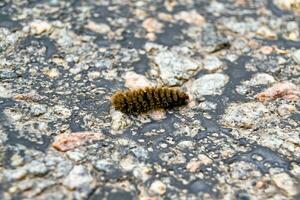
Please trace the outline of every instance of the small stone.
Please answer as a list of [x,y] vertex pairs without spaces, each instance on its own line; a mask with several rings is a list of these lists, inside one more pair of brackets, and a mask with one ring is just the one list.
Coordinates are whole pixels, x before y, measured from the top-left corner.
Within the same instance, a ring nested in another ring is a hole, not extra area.
[[54,177],[59,178],[66,176],[66,174],[67,174],[71,171],[73,167],[73,163],[71,161],[67,160],[65,160],[58,162],[55,166],[55,170],[53,174]]
[[103,133],[90,132],[86,131],[88,132],[76,132],[68,134],[63,134],[56,136],[55,140],[52,145],[55,148],[60,151],[66,152],[65,151],[71,150],[84,144],[89,141],[101,140],[105,137],[101,134]]
[[255,74],[249,82],[249,85],[253,86],[262,85],[266,85],[271,84],[275,82],[275,78],[272,76],[268,74],[264,73],[257,73],[259,74]]
[[75,190],[81,193],[80,195],[83,197],[87,197],[87,196],[94,186],[94,182],[92,177],[85,167],[82,165],[77,165],[76,167],[75,165],[68,175],[63,181],[63,185],[67,187],[67,188],[71,190]]
[[130,125],[131,122],[130,121],[122,112],[112,110],[111,113],[111,119],[112,117],[111,126],[112,130],[117,131],[121,130]]
[[283,172],[283,173],[276,174],[271,177],[275,185],[280,189],[287,195],[290,197],[295,196],[299,193],[297,192],[299,192],[294,180],[286,173]]
[[277,111],[280,116],[285,116],[297,111],[297,108],[293,105],[285,104],[283,104],[279,106]]
[[205,95],[212,95],[221,94],[223,90],[223,88],[227,83],[229,81],[229,77],[226,75],[218,73],[214,73],[216,74],[208,74],[203,76],[199,78],[193,82],[191,88],[189,88],[191,94],[192,94],[197,98],[199,98]]
[[62,118],[66,118],[70,117],[72,113],[71,110],[62,105],[55,105],[53,109],[54,112],[57,116],[58,114],[58,117]]
[[91,71],[93,72],[88,72],[88,77],[90,80],[94,80],[100,77],[100,72],[98,71]]
[[127,72],[124,76],[125,82],[125,86],[128,88],[141,88],[151,86],[152,84],[144,75],[138,74],[134,72],[130,71],[131,72]]
[[100,23],[96,23],[92,21],[89,21],[85,26],[85,28],[89,29],[97,33],[104,34],[106,34],[110,32],[111,31],[110,26],[106,25],[108,24]]
[[283,82],[275,84],[274,85],[263,92],[260,93],[256,95],[256,98],[260,101],[266,101],[273,100],[277,98],[284,98],[288,100],[292,100],[295,101],[300,99],[300,88],[298,87],[294,84],[286,81],[287,82]]
[[258,102],[247,102],[249,103],[244,103],[240,104],[234,103],[229,106],[226,110],[222,120],[227,125],[236,127],[249,128],[255,127],[256,125],[260,124],[260,122],[268,112],[268,110],[262,103]]
[[[214,25],[210,23],[205,23],[201,28],[201,33],[200,38],[201,36],[200,44],[204,51],[209,52],[214,52],[219,51],[226,48],[230,46],[230,42],[225,35],[218,31],[215,25]],[[195,39],[199,40],[199,36]]]
[[190,58],[165,50],[167,51],[160,51],[154,58],[154,62],[158,65],[160,73],[160,76],[163,82],[169,86],[180,85],[186,80],[188,79],[195,74],[196,71],[200,68],[201,64],[194,60]]
[[136,177],[138,179],[142,180],[144,182],[148,180],[150,177],[151,179],[151,175],[152,169],[150,167],[146,166],[138,166],[133,169],[133,173],[134,177]]
[[14,100],[18,100],[17,101],[19,100],[29,102],[37,102],[43,100],[44,98],[45,97],[41,96],[35,92],[32,92],[28,93],[18,94],[14,96]]
[[69,158],[74,161],[77,162],[81,161],[81,160],[85,157],[83,153],[76,151],[71,151],[67,152],[68,159]]
[[26,180],[19,181],[16,188],[18,191],[22,191],[22,192],[33,188],[34,186],[34,185],[33,181],[29,181],[25,179]]
[[176,14],[175,17],[176,20],[181,20],[189,24],[193,24],[198,26],[204,24],[205,22],[205,18],[199,14],[198,13],[196,10],[191,10],[193,11],[182,11]]
[[30,111],[33,116],[37,117],[46,113],[47,111],[47,107],[44,105],[34,105],[31,107],[31,111]]
[[14,154],[11,158],[11,165],[17,167],[15,166],[19,166],[23,164],[24,162],[24,158],[20,155],[18,153]]
[[165,184],[159,180],[155,180],[154,183],[153,181],[150,187],[150,191],[156,194],[161,195],[162,195],[166,193],[166,190],[167,188]]
[[27,172],[26,168],[19,168],[15,170],[10,170],[6,171],[6,173],[4,174],[6,178],[10,181],[20,180],[24,178],[27,174]]
[[148,157],[148,151],[142,147],[137,147],[132,149],[131,150],[131,151],[136,158],[141,159],[147,159]]
[[26,165],[28,172],[34,175],[42,175],[46,174],[49,170],[46,165],[42,162],[36,161],[32,161],[30,164]]
[[194,142],[193,141],[185,140],[186,141],[182,141],[177,144],[178,147],[182,150],[190,148],[194,146]]
[[158,12],[158,18],[163,21],[170,22],[173,20],[173,16],[170,14],[160,12],[159,14]]
[[128,172],[133,170],[133,169],[135,166],[135,164],[132,157],[130,155],[129,157],[125,157],[127,158],[121,160],[120,162],[120,166],[123,170]]
[[272,53],[273,51],[273,47],[269,46],[262,46],[259,50],[260,52],[266,55],[268,55]]
[[12,91],[8,85],[3,85],[5,84],[1,83],[0,88],[0,97],[3,98],[8,98],[12,97]]
[[286,10],[290,10],[298,12],[300,12],[300,1],[298,0],[274,0],[274,4],[278,6],[280,8]]
[[10,71],[0,71],[0,80],[9,79],[14,79],[18,77],[18,74],[16,72]]
[[50,69],[46,69],[44,72],[44,74],[48,76],[50,78],[58,78],[60,75],[60,73],[58,69],[56,68],[52,68]]
[[204,154],[200,154],[199,153],[198,158],[191,159],[188,163],[186,167],[188,171],[193,172],[191,173],[197,172],[200,167],[204,165],[208,165],[212,163],[214,161]]
[[203,68],[210,72],[214,72],[221,68],[222,68],[223,64],[220,60],[220,59],[214,56],[209,56],[206,58],[205,59],[203,63]]
[[292,56],[295,62],[300,65],[300,49],[295,51],[292,53]]
[[193,160],[190,160],[187,164],[186,168],[189,172],[194,173],[198,171],[198,170],[201,166],[201,161],[192,159]]
[[264,38],[269,39],[275,39],[277,38],[277,34],[271,30],[267,27],[265,26],[261,26],[263,27],[258,28],[257,32],[256,30],[257,35],[258,35]]
[[155,110],[151,111],[148,113],[147,113],[153,120],[158,121],[163,119],[166,118],[166,111],[162,109],[158,109],[160,110]]
[[163,24],[158,21],[154,18],[147,18],[147,19],[143,21],[142,25],[146,30],[148,32],[157,33],[162,32]]
[[52,25],[45,21],[37,20],[33,21],[30,25],[31,33],[34,34],[39,35],[45,32],[49,32],[52,27]]
[[95,168],[100,171],[109,172],[113,169],[113,167],[115,164],[108,160],[98,160],[94,165]]
[[113,61],[106,59],[108,60],[103,59],[105,60],[100,60],[95,62],[95,67],[101,69],[108,69],[112,68],[113,63],[111,62]]

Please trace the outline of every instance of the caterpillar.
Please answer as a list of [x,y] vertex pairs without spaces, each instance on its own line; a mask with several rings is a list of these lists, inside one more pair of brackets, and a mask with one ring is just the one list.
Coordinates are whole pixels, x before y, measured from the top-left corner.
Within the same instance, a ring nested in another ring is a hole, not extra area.
[[165,87],[145,87],[147,88],[142,88],[129,90],[125,91],[117,91],[111,98],[111,102],[115,109],[127,114],[132,114],[134,115],[149,112],[147,111],[158,109],[168,109],[176,107],[185,105],[188,103],[189,97],[186,93],[178,89],[171,88]]

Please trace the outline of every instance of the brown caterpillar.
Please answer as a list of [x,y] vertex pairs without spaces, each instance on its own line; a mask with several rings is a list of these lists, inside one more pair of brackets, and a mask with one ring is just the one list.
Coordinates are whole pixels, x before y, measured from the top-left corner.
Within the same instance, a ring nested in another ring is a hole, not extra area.
[[186,93],[178,89],[163,87],[145,87],[147,88],[142,88],[124,91],[119,91],[114,94],[111,99],[112,103],[116,110],[119,110],[127,114],[136,114],[145,113],[151,110],[160,109],[168,109],[179,106],[185,105],[188,103],[189,97]]

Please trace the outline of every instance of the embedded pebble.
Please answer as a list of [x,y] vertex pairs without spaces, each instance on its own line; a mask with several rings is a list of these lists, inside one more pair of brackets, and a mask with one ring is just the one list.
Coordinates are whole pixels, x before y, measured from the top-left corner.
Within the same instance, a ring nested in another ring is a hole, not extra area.
[[34,34],[39,35],[45,32],[49,32],[52,27],[47,21],[36,20],[30,23],[30,25],[31,33]]
[[4,175],[7,179],[7,180],[11,181],[20,180],[24,178],[28,173],[29,172],[25,169],[27,168],[22,167],[24,168],[19,168],[15,170],[11,170],[6,172]]
[[31,111],[32,115],[36,117],[44,114],[47,112],[47,107],[44,105],[34,105],[31,107]]
[[160,195],[162,195],[166,193],[167,187],[164,183],[159,180],[155,180],[154,183],[153,181],[149,189],[149,190],[154,193]]
[[33,161],[27,165],[26,166],[27,169],[29,173],[33,174],[34,175],[42,175],[46,174],[49,170],[45,164],[41,162],[37,161]]
[[187,170],[193,173],[197,172],[201,167],[201,166],[206,165],[208,165],[212,163],[213,162],[212,159],[211,159],[204,154],[199,154],[197,158],[194,158],[189,161],[186,166]]
[[154,33],[158,33],[162,31],[163,25],[163,24],[159,22],[159,21],[154,18],[148,18],[144,20],[142,24],[142,25],[146,30],[147,32]]
[[219,69],[223,67],[223,64],[218,57],[212,56],[210,56],[206,58],[205,59],[203,62],[203,68],[210,72],[214,72]]
[[256,32],[257,34],[258,35],[264,38],[269,39],[275,39],[277,38],[277,34],[271,30],[266,26],[261,26],[263,27],[259,27]]
[[121,130],[130,125],[131,123],[130,121],[122,112],[118,111],[111,111],[111,119],[112,117],[111,126],[112,130],[117,131]]
[[0,80],[10,79],[14,79],[18,77],[18,74],[12,71],[0,71]]
[[300,1],[298,0],[274,0],[274,2],[278,7],[283,9],[286,10],[291,10],[293,11],[300,12]]
[[40,95],[35,92],[28,92],[30,93],[17,94],[13,97],[15,100],[19,100],[29,102],[27,101],[32,102],[38,102],[46,98]]
[[52,146],[58,150],[61,151],[65,152],[66,151],[71,150],[80,146],[84,144],[89,141],[93,141],[100,140],[104,138],[102,134],[103,133],[89,132],[73,132],[75,133],[65,134],[61,134],[56,137],[54,142],[53,142]]
[[194,95],[197,98],[199,98],[205,95],[212,95],[221,94],[225,85],[226,85],[229,80],[229,78],[227,75],[218,73],[214,73],[216,74],[210,74],[204,75],[197,79],[193,82],[191,88],[189,88],[190,93]]
[[188,12],[186,11],[182,11],[176,14],[175,17],[176,20],[181,20],[189,24],[199,25],[197,26],[204,24],[205,20],[205,18],[199,14],[196,10],[193,10]]
[[297,50],[292,53],[292,57],[296,63],[300,65],[300,49]]
[[89,21],[85,26],[85,28],[89,29],[97,33],[104,34],[106,34],[110,32],[111,31],[110,27],[106,24],[102,23],[96,23],[92,21]]
[[278,112],[280,116],[284,116],[288,115],[297,111],[297,108],[293,105],[285,104],[283,104],[278,107]]
[[268,74],[264,73],[258,73],[253,76],[249,82],[249,85],[253,86],[260,85],[266,85],[274,83],[275,81],[274,77]]
[[55,105],[53,108],[54,113],[56,114],[61,118],[66,118],[70,117],[72,113],[71,110],[70,110],[67,108],[61,105]]
[[68,158],[69,158],[74,161],[77,162],[78,162],[85,158],[84,154],[78,151],[68,151],[67,154]]
[[247,103],[237,104],[234,103],[229,106],[226,110],[222,120],[225,124],[230,126],[237,127],[247,128],[251,128],[259,124],[258,122],[262,120],[267,115],[269,111],[268,110],[264,105],[264,104],[257,102],[251,102]]
[[290,197],[295,196],[298,194],[299,194],[299,187],[298,189],[294,181],[288,174],[283,172],[283,173],[276,174],[271,177],[275,185],[287,195]]
[[113,169],[114,163],[110,162],[112,161],[106,160],[98,160],[94,165],[95,168],[100,171],[108,172],[112,170]]
[[67,176],[62,182],[64,186],[71,190],[76,190],[74,191],[78,192],[79,197],[83,198],[87,198],[87,197],[89,193],[94,187],[94,180],[87,169],[82,165],[77,165],[73,167],[73,168]]
[[201,64],[194,60],[190,58],[180,55],[177,54],[170,51],[161,51],[154,57],[154,61],[158,66],[160,73],[160,77],[164,83],[170,86],[178,85],[182,84],[184,79],[189,79],[195,72],[197,70],[200,68]]
[[0,85],[0,97],[3,98],[8,98],[12,97],[12,92],[9,88],[9,86],[2,84],[4,85]]
[[195,38],[198,40],[199,40],[199,36],[201,39],[200,43],[201,45],[201,49],[202,49],[207,52],[211,53],[216,52],[228,47],[230,44],[229,39],[223,34],[219,32],[215,25],[209,23],[205,23],[201,28],[201,34]]
[[128,88],[141,88],[151,86],[152,84],[144,75],[138,74],[134,72],[130,71],[131,72],[127,72],[124,76],[125,82],[125,86]]
[[268,101],[273,100],[277,98],[284,98],[288,100],[299,100],[300,98],[300,88],[296,85],[290,82],[286,82],[288,81],[285,82],[277,83],[263,92],[257,94],[256,97],[259,101]]
[[91,71],[93,72],[89,72],[88,75],[88,76],[90,80],[94,80],[100,77],[100,72],[98,71]]

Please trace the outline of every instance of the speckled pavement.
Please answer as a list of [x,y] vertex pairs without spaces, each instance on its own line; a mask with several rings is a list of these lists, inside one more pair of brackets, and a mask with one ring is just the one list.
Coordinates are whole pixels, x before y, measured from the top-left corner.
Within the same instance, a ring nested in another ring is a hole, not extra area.
[[[6,200],[31,199],[39,200],[90,199],[129,200],[133,199],[146,200],[172,199],[205,200],[281,200],[300,199],[300,0],[160,0],[156,1],[104,0],[69,1],[49,0],[1,0],[0,5],[0,199]],[[189,105],[171,110],[158,110],[136,116],[127,115],[115,110],[111,105],[110,98],[115,91],[148,86],[178,87],[190,95]]]

